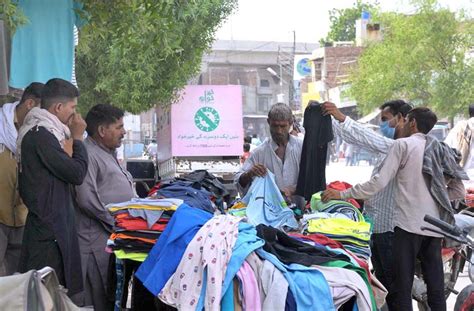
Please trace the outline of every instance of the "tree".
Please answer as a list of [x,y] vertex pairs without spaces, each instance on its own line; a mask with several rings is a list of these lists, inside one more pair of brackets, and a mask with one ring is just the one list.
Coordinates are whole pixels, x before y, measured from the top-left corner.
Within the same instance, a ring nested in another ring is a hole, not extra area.
[[[89,20],[80,31],[80,39],[76,57],[76,72],[78,84],[81,94],[79,101],[80,110],[84,112],[97,103],[110,103],[133,113],[147,110],[156,105],[168,105],[176,100],[178,92],[192,78],[199,72],[203,53],[208,50],[214,39],[213,35],[221,23],[233,10],[237,4],[237,0],[202,0],[198,1],[178,0],[83,0],[85,17]],[[12,13],[11,0],[0,0],[0,8],[8,8]]]
[[390,13],[381,14],[380,18],[383,26],[383,41],[370,43],[359,59],[357,67],[351,75],[351,86],[349,92],[356,101],[363,112],[369,112],[385,101],[396,98],[403,98],[416,104],[430,106],[442,116],[447,116],[451,117],[464,112],[466,106],[474,102],[474,62],[469,57],[468,52],[474,45],[474,33],[473,22],[461,14],[456,14],[438,6],[435,0],[416,1],[416,13],[409,15]]
[[356,32],[355,25],[356,20],[360,19],[363,11],[369,12],[373,15],[377,13],[378,9],[378,3],[372,4],[363,2],[362,0],[357,0],[351,8],[337,9],[333,9],[329,11],[330,26],[330,30],[326,37],[326,38],[320,40],[320,44],[323,46],[331,43],[337,41],[354,41]]
[[99,102],[106,101],[132,112],[137,112],[149,109],[157,104],[167,105],[176,99],[176,94],[199,71],[203,54],[213,42],[213,36],[217,28],[236,6],[236,0],[203,0],[199,1],[177,0],[117,0],[113,1],[113,10],[109,9],[112,2],[100,0],[86,0],[84,9],[91,13],[90,22],[84,28],[78,52],[78,82],[83,95],[80,102],[83,108]]

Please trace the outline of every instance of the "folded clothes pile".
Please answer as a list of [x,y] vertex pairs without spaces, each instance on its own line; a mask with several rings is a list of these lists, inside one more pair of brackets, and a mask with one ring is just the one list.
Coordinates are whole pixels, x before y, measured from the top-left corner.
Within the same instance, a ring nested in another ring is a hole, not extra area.
[[110,213],[114,216],[115,220],[114,232],[111,235],[107,244],[110,250],[114,252],[117,258],[122,259],[130,259],[143,262],[166,227],[173,214],[183,201],[179,199],[132,199],[131,201],[115,204],[109,204],[107,207]]

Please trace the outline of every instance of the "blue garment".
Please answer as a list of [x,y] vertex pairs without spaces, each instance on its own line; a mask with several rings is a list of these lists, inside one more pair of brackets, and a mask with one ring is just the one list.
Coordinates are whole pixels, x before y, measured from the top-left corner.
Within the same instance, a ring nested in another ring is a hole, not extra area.
[[298,224],[295,218],[292,210],[288,208],[285,201],[274,180],[274,175],[268,171],[265,177],[258,177],[254,179],[247,193],[242,200],[247,206],[246,213],[249,222],[254,225],[264,224],[275,228],[282,229],[286,227],[294,229],[298,229]]
[[27,24],[18,27],[12,39],[10,78],[10,86],[17,88],[24,88],[32,82],[40,82],[45,83],[52,78],[61,78],[68,81],[72,81],[72,75],[74,51],[74,39],[73,28],[75,24],[79,28],[83,22],[77,16],[75,10],[83,8],[81,4],[72,0],[18,0],[18,7],[24,13],[28,20]]
[[122,309],[121,306],[121,300],[123,291],[124,275],[124,268],[123,261],[120,259],[116,258],[115,260],[116,274],[116,288],[114,304],[114,311],[119,311]]
[[293,295],[296,302],[298,311],[330,311],[335,310],[331,292],[328,284],[324,276],[320,271],[297,264],[286,265],[279,261],[274,255],[267,252],[261,248],[256,250],[257,254],[264,259],[270,261],[279,270],[283,273],[289,285],[289,288]]
[[159,189],[155,194],[159,197],[181,199],[187,204],[193,207],[201,209],[209,212],[214,213],[215,209],[210,199],[213,195],[212,193],[204,189],[197,189],[189,186],[189,182],[180,181],[176,181],[171,184]]
[[285,304],[285,311],[297,311],[297,307],[296,302],[294,296],[291,291],[292,290],[288,290],[286,299]]
[[199,209],[191,207],[186,204],[182,204],[176,211],[163,232],[146,259],[137,270],[136,275],[150,292],[157,296],[173,273],[175,272],[188,245],[202,226],[214,216],[209,213]]
[[224,291],[229,286],[236,274],[243,264],[246,258],[254,251],[264,245],[264,240],[258,237],[255,227],[247,223],[241,222],[239,224],[239,232],[238,237],[233,249],[231,258],[228,264],[224,280],[223,287]]
[[221,311],[234,311],[234,289],[233,282],[231,282],[224,295],[221,301]]

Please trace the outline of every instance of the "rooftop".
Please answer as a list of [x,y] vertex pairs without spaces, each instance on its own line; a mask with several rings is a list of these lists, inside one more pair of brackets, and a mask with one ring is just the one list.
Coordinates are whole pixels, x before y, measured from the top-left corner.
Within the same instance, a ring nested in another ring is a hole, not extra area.
[[[280,47],[286,50],[293,48],[293,42],[262,41],[255,41],[233,40],[216,40],[212,47],[212,51],[230,51],[253,52],[277,52]],[[319,43],[296,42],[295,47],[295,54],[310,54],[319,47]]]

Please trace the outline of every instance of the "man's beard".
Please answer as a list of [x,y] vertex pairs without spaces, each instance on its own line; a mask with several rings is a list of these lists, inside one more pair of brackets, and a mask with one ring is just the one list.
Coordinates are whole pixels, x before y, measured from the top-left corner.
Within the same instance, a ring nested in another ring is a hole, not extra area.
[[278,144],[283,143],[285,142],[289,134],[288,133],[285,137],[285,135],[275,134],[271,134],[272,138],[274,141],[274,142]]

